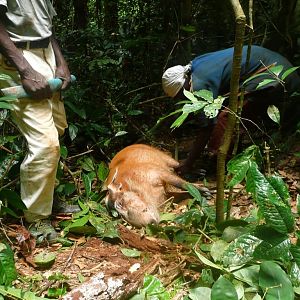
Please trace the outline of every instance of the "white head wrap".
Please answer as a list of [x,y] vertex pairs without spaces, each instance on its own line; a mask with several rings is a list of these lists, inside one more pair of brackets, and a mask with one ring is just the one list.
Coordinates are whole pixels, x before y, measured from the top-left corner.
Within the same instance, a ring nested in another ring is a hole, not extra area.
[[162,80],[162,86],[165,93],[172,98],[175,97],[180,90],[184,85],[187,75],[191,68],[191,64],[189,64],[185,66],[179,65],[169,68],[163,73]]

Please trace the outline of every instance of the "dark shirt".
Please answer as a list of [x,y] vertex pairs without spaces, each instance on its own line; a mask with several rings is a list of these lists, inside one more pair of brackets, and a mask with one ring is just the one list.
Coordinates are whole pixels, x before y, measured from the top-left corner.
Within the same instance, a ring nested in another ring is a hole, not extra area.
[[[226,49],[201,55],[195,58],[192,62],[191,74],[192,78],[192,87],[193,91],[198,91],[203,89],[210,90],[215,98],[220,95],[224,95],[230,91],[230,83],[232,67],[233,52],[233,48]],[[284,57],[277,53],[265,48],[258,46],[251,46],[251,55],[248,68],[246,69],[247,46],[243,46],[243,51],[240,77],[242,78],[241,83],[256,71],[264,67],[274,64],[283,66],[283,70],[280,75],[286,70],[294,66]],[[300,91],[300,78],[297,74],[297,72],[294,72],[285,78],[285,87],[288,93],[291,94],[296,91]],[[274,78],[270,75],[257,77],[245,84],[245,89],[247,92],[256,91],[257,86],[263,79]],[[208,119],[201,111],[199,118],[200,127],[204,127],[216,123],[216,119]],[[276,86],[280,83],[276,81],[264,86],[260,90]]]
[[[214,97],[227,93],[230,89],[230,81],[232,68],[233,48],[230,48],[209,53],[196,57],[192,62],[192,70],[191,68],[193,89],[195,92],[204,88],[213,92]],[[284,57],[277,53],[265,48],[258,46],[251,46],[251,55],[248,68],[246,69],[247,46],[244,46],[241,67],[241,78],[245,78],[249,74],[253,73],[257,70],[265,66],[269,66],[272,64],[281,65],[283,66],[283,70],[281,74],[287,69],[293,67],[291,63]],[[295,73],[290,75],[286,79],[286,88],[289,93],[300,89],[300,79]],[[252,91],[256,90],[257,85],[261,80],[267,77],[260,77],[256,80],[250,81],[246,86],[246,91]],[[276,84],[276,82],[264,87],[266,88]],[[269,78],[273,78],[270,75]]]

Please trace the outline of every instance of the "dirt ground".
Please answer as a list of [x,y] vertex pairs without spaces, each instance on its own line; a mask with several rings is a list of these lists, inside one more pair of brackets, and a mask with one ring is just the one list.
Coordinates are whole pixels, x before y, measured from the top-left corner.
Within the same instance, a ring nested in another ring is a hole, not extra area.
[[[194,279],[200,274],[184,268],[192,258],[187,255],[187,249],[180,245],[175,245],[168,241],[145,236],[142,230],[137,230],[129,226],[119,225],[120,238],[106,241],[96,237],[86,237],[78,235],[69,235],[68,238],[73,241],[73,246],[63,247],[61,243],[51,245],[37,246],[26,232],[22,233],[29,238],[17,251],[16,266],[19,274],[28,279],[18,283],[17,285],[38,293],[42,295],[51,287],[67,286],[68,294],[61,299],[125,299],[134,293],[141,284],[145,274],[157,274],[164,284],[168,284],[180,274],[184,274],[187,278]],[[291,153],[281,157],[277,170],[289,187],[291,198],[292,210],[296,213],[296,198],[300,190],[300,159],[291,154],[300,150],[300,144],[299,148],[293,149]],[[233,204],[232,215],[235,219],[247,216],[250,209],[253,205],[250,197],[244,192],[244,186],[236,187],[236,196]],[[54,264],[49,268],[42,270],[33,266],[32,257],[39,252],[56,252],[56,258]],[[213,205],[215,198],[214,190],[217,186],[213,175],[208,174],[207,183],[213,195],[209,202]],[[123,254],[123,249],[136,249],[142,252],[139,257],[129,257]],[[19,232],[25,230],[15,226],[4,228],[9,237],[10,230]],[[50,281],[49,275],[57,276],[61,275],[61,280]],[[32,250],[30,254],[29,248]]]

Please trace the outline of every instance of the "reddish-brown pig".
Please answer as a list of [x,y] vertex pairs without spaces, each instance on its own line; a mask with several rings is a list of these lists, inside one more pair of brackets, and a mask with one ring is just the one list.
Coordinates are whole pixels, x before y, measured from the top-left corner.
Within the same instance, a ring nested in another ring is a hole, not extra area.
[[[107,191],[105,202],[109,208],[113,208],[126,220],[131,224],[137,227],[145,226],[152,223],[156,224],[160,221],[159,214],[159,208],[161,208],[167,199],[167,193],[166,186],[169,185],[183,189],[187,182],[175,174],[174,170],[180,165],[177,161],[162,151],[150,146],[142,144],[135,144],[125,148],[116,154],[109,166],[109,174],[105,182],[104,187]],[[207,188],[200,187],[196,187],[204,192],[208,192]]]

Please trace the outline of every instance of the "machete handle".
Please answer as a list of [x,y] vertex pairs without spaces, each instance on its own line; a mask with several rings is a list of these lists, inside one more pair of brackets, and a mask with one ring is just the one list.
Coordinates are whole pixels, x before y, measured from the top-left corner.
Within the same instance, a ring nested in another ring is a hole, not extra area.
[[[24,89],[22,85],[17,85],[19,86],[14,86],[6,88],[1,89],[3,96],[10,96],[18,98],[30,98],[30,97]],[[59,78],[54,78],[47,81],[50,87],[51,91],[55,92],[59,90],[60,90],[61,87],[63,83],[63,80]],[[72,82],[76,81],[76,77],[73,75],[71,75],[71,82]]]

